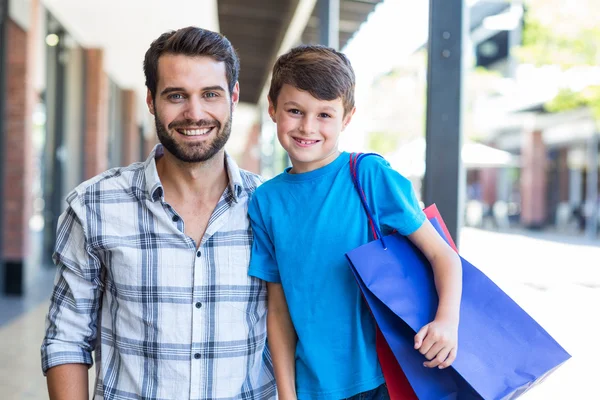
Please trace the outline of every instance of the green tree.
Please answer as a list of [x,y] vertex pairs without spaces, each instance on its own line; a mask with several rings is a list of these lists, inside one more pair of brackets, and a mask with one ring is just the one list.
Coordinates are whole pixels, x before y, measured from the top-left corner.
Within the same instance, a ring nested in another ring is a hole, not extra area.
[[[536,65],[557,65],[565,70],[578,66],[595,66],[600,65],[600,28],[597,23],[597,17],[600,10],[600,2],[593,0],[531,0],[526,3],[527,9],[523,34],[523,44],[517,54],[522,61]],[[567,88],[561,90],[555,98],[544,105],[549,112],[560,112],[582,107],[590,107],[597,121],[600,121],[600,86],[588,86],[579,91],[574,91]]]

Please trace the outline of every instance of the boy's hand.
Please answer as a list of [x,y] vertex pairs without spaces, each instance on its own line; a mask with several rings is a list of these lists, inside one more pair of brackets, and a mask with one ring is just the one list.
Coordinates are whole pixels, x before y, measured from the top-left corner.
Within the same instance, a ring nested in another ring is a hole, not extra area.
[[435,320],[421,328],[415,337],[415,348],[430,361],[424,362],[424,366],[431,368],[437,367],[441,369],[448,367],[454,362],[457,354],[457,348],[458,324],[449,322],[439,319]]

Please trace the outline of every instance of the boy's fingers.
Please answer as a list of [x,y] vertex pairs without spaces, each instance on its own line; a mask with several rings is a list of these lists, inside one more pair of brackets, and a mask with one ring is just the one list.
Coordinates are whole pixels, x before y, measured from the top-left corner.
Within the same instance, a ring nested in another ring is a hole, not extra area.
[[448,358],[450,351],[449,349],[445,348],[443,348],[437,355],[434,359],[428,362],[424,363],[425,366],[430,368],[434,368],[438,366],[444,362]]
[[426,359],[430,361],[433,360],[444,347],[443,343],[437,342],[436,341],[424,355]]
[[453,348],[452,348],[447,358],[439,367],[441,369],[447,368],[448,367],[455,361],[457,353],[457,348],[455,347]]
[[430,331],[428,334],[422,342],[422,343],[419,349],[418,349],[420,353],[424,355],[427,354],[436,343],[436,341],[433,337],[433,336]]
[[417,334],[415,336],[415,343],[414,345],[415,349],[420,349],[421,346],[426,335],[427,334],[429,325],[425,325],[425,326],[421,328]]

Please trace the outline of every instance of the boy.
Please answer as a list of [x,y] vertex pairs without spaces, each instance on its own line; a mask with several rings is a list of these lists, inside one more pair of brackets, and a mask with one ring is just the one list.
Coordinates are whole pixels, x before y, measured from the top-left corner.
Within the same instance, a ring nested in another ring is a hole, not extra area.
[[[374,323],[345,258],[345,253],[370,241],[367,220],[350,175],[349,154],[338,151],[338,137],[354,115],[354,71],[345,55],[324,46],[299,46],[279,58],[274,67],[269,96],[269,114],[277,126],[278,139],[290,157],[293,166],[258,188],[249,206],[249,214],[255,236],[249,274],[267,281],[268,299],[268,334],[280,399],[341,399],[350,398],[389,399],[376,353]],[[435,319],[415,335],[415,346],[425,357],[425,366],[445,368],[456,358],[461,284],[461,265],[458,257],[428,222],[417,202],[410,182],[391,168],[387,162],[378,157],[367,157],[361,162],[359,174],[369,203],[379,224],[386,233],[396,230],[409,238],[432,263],[440,303]]]

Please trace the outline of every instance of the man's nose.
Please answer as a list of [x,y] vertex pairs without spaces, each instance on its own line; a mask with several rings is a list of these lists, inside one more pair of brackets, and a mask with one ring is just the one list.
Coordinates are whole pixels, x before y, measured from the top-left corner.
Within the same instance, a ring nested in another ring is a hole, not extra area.
[[206,111],[202,102],[202,101],[194,96],[191,96],[188,101],[186,108],[184,112],[184,118],[190,120],[197,121],[205,118],[206,114]]

